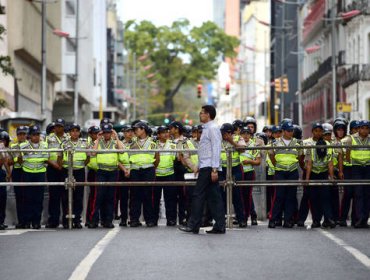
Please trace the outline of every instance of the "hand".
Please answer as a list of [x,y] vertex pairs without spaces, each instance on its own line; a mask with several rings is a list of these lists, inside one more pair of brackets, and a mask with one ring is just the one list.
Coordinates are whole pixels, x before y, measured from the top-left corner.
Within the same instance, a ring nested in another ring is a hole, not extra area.
[[6,181],[9,182],[13,181],[12,180],[12,177],[9,173],[6,177]]
[[118,138],[117,132],[114,130],[112,132],[112,138],[113,140],[117,140]]
[[339,172],[338,175],[338,176],[340,180],[344,180],[344,173],[343,172]]
[[100,140],[102,138],[103,134],[103,133],[101,130],[97,135],[97,140]]
[[244,160],[243,163],[245,164],[249,164],[250,162],[250,160]]
[[127,168],[124,172],[124,176],[127,178],[131,177],[130,176],[130,170],[128,169]]
[[211,181],[213,182],[217,182],[218,180],[218,172],[211,172]]

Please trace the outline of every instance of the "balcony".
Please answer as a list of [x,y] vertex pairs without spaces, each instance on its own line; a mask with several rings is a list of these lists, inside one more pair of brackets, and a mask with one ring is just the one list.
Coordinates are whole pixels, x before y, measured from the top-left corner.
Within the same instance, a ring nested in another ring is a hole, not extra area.
[[311,7],[310,12],[304,20],[303,36],[303,40],[307,40],[305,39],[318,27],[323,25],[323,23],[322,19],[324,15],[325,9],[325,0],[317,0]]
[[359,10],[364,14],[370,14],[370,4],[368,0],[359,0],[347,1],[348,4],[346,5],[345,1],[342,0],[338,2],[338,13],[342,13],[354,10]]
[[304,92],[308,90],[313,87],[317,83],[320,78],[322,78],[332,70],[331,61],[332,57],[330,55],[324,62],[320,64],[317,70],[306,79],[302,82],[302,92]]
[[350,68],[348,69],[346,77],[342,85],[344,89],[355,83],[359,81],[370,81],[370,64],[365,64],[361,65],[361,71],[360,69],[360,65],[356,64],[355,64]]

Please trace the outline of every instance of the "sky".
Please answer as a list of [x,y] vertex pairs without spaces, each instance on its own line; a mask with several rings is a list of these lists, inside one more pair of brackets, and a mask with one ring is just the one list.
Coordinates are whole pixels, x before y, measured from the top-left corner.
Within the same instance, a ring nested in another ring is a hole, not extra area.
[[135,19],[138,21],[147,20],[152,21],[156,26],[167,25],[171,25],[172,22],[181,18],[187,18],[192,26],[200,26],[204,21],[213,20],[213,0],[117,0],[117,8],[119,17],[124,21]]

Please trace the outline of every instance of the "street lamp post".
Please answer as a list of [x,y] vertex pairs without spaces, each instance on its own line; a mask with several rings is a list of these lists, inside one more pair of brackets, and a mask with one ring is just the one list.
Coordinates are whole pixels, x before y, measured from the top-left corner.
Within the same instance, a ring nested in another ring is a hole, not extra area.
[[41,77],[41,115],[44,115],[46,110],[46,4],[45,0],[41,1],[41,14],[42,18],[41,23],[42,21],[41,32],[41,62],[42,66]]
[[336,100],[337,96],[336,91],[336,45],[335,47],[336,41],[336,23],[335,19],[336,9],[336,5],[335,0],[332,0],[331,20],[332,20],[331,26],[332,44],[332,101],[333,119],[334,121],[336,114]]
[[76,19],[75,30],[76,28],[75,35],[76,39],[75,40],[75,74],[74,93],[74,122],[78,124],[78,100],[79,96],[78,89],[79,91],[78,74],[78,64],[79,52],[78,54],[79,48],[79,43],[78,45],[79,37],[79,0],[76,0]]

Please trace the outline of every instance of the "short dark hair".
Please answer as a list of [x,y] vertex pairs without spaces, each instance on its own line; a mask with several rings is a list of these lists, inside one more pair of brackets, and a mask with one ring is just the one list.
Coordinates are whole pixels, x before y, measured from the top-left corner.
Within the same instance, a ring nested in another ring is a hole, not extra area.
[[212,105],[204,105],[203,107],[202,105],[202,109],[207,113],[210,115],[211,120],[214,120],[216,116],[216,110],[214,106]]

